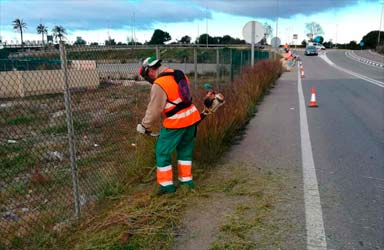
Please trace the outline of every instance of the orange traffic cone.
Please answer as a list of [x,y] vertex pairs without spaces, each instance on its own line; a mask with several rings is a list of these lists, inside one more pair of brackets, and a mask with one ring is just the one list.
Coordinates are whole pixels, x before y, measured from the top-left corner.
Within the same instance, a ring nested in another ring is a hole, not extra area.
[[302,68],[301,71],[301,78],[304,78],[304,68]]
[[316,92],[315,88],[312,88],[311,93],[311,99],[309,105],[309,107],[318,107],[316,100]]

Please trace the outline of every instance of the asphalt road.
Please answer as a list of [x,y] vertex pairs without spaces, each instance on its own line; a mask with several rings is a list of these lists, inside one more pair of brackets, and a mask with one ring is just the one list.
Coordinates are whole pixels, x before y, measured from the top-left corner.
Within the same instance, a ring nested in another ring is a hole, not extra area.
[[[316,93],[318,108],[307,109],[308,123],[317,175],[322,208],[328,249],[384,249],[384,88],[350,75],[331,66],[319,57],[302,57],[305,73],[305,77],[302,82],[307,104],[309,100],[311,87],[316,88]],[[365,76],[384,82],[384,69],[380,69],[354,61],[346,57],[344,51],[328,51],[326,55],[332,62],[341,67]]]
[[[306,105],[310,103],[311,87],[316,89],[317,108],[305,107],[314,165],[316,173],[327,249],[384,249],[384,88],[335,68],[318,56],[309,57],[299,53],[303,61],[305,76],[301,82]],[[239,145],[234,146],[227,158],[236,161],[250,161],[265,169],[275,169],[287,176],[286,194],[288,198],[286,208],[291,208],[284,216],[297,226],[286,232],[286,245],[283,249],[325,249],[308,247],[308,226],[306,222],[305,190],[303,182],[303,153],[299,138],[302,138],[300,118],[301,114],[299,100],[297,67],[290,72],[284,73],[275,87],[259,107],[259,111],[249,124],[244,138]],[[335,65],[384,83],[384,69],[379,69],[354,61],[345,56],[345,51],[327,51],[326,55]]]

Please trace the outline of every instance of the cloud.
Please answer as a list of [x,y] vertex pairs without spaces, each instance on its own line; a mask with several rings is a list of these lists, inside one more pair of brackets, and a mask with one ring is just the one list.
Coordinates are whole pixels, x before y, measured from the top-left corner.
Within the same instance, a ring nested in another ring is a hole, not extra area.
[[234,15],[245,16],[256,18],[264,18],[274,20],[277,16],[281,18],[289,18],[298,14],[309,15],[333,9],[337,9],[357,4],[361,2],[378,2],[378,0],[320,0],[260,0],[240,0],[236,1],[232,0],[192,0],[193,2],[211,10],[230,14]]
[[41,0],[26,0],[0,1],[0,9],[1,23],[3,26],[10,25],[14,19],[19,18],[24,20],[28,26],[28,30],[35,28],[40,22],[51,25],[50,29],[55,25],[61,25],[68,30],[93,30],[102,28],[119,29],[134,26],[138,29],[144,30],[153,28],[156,23],[170,23],[194,21],[202,18],[201,9],[198,5],[191,3],[187,5],[181,1],[169,1],[152,0],[138,1],[116,0],[110,1],[94,0],[90,1],[84,0],[67,0],[63,1]]
[[[138,30],[151,30],[159,23],[170,23],[191,22],[213,17],[213,11],[254,18],[263,18],[274,20],[277,15],[282,18],[287,18],[299,14],[308,15],[332,9],[340,8],[357,4],[362,0],[280,0],[157,0],[64,0],[60,1],[48,0],[0,0],[0,24],[4,27],[11,29],[11,23],[16,18],[22,19],[27,23],[29,31],[35,31],[35,27],[41,22],[47,25],[50,30],[55,25],[61,25],[70,32],[74,30],[119,29],[130,29],[133,25]],[[379,0],[364,0],[370,2],[374,2]]]
[[[27,29],[25,33],[25,39],[40,39],[35,30],[40,21],[51,31],[54,25],[61,25],[68,31],[68,39],[74,39],[75,35],[89,34],[88,40],[95,39],[99,41],[104,41],[109,33],[114,39],[119,37],[119,41],[126,41],[126,37],[132,36],[132,25],[140,41],[149,40],[154,28],[159,28],[170,33],[174,39],[186,34],[193,37],[205,32],[206,26],[205,18],[208,17],[209,29],[208,33],[219,35],[229,34],[235,37],[241,37],[240,31],[244,24],[251,18],[264,22],[270,20],[274,21],[277,15],[282,19],[279,23],[280,27],[279,32],[284,33],[286,29],[301,33],[296,30],[306,22],[313,21],[323,24],[332,23],[325,32],[334,34],[336,15],[340,21],[344,15],[357,12],[358,16],[348,20],[347,25],[356,20],[364,20],[363,24],[369,29],[367,22],[368,18],[380,17],[379,13],[373,14],[372,10],[361,9],[368,3],[376,3],[371,5],[374,10],[382,8],[378,0],[230,0],[80,0],[0,0],[0,36],[5,40],[14,40],[19,39],[19,33],[12,28],[12,21],[17,18],[23,19],[27,24]],[[339,41],[341,38],[342,26],[339,24]]]

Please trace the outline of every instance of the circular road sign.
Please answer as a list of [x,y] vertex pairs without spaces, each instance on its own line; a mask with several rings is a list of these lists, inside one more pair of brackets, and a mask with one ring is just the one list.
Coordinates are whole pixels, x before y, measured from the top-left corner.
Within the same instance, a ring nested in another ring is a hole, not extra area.
[[276,37],[274,37],[271,39],[271,43],[272,47],[276,49],[280,46],[281,42],[280,38]]
[[[264,36],[265,30],[262,24],[256,21],[248,21],[244,26],[242,31],[244,40],[249,43],[258,43]],[[254,34],[254,41],[252,38],[252,34]]]

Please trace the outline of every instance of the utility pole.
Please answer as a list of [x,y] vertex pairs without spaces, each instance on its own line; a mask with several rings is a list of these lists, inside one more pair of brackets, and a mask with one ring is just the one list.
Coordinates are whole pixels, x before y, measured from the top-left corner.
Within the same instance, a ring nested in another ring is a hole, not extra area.
[[380,35],[381,31],[382,23],[384,8],[384,1],[382,1],[381,4],[382,4],[382,8],[381,12],[380,21],[379,31],[378,38],[377,46],[381,45],[380,44]]
[[208,49],[208,11],[206,6],[206,46]]
[[277,6],[276,21],[276,37],[278,37],[278,22],[279,8],[279,0],[277,0]]

